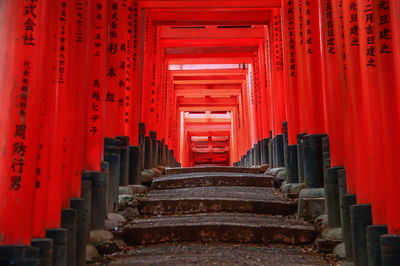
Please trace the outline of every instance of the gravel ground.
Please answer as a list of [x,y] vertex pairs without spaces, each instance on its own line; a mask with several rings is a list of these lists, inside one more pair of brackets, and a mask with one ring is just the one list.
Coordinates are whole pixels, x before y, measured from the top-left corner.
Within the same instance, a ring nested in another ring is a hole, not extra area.
[[95,264],[96,265],[122,266],[129,265],[326,265],[339,265],[329,257],[324,257],[320,254],[315,253],[309,246],[267,245],[248,245],[217,243],[204,244],[200,243],[169,243],[165,244],[132,247],[121,253],[114,254],[104,258]]

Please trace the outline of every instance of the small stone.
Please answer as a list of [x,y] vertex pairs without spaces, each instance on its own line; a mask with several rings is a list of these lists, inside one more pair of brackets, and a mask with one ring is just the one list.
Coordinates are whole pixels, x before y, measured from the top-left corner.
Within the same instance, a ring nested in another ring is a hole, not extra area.
[[133,192],[129,186],[120,186],[119,189],[119,195],[124,195],[128,194],[129,195],[133,195]]
[[277,178],[282,180],[286,180],[287,175],[286,174],[286,170],[282,170],[284,171],[280,171],[277,175]]
[[142,171],[141,174],[142,179],[142,183],[148,183],[152,182],[154,175],[155,174],[151,174],[151,172],[146,171]]
[[346,257],[345,250],[345,245],[343,241],[342,243],[338,244],[334,249],[333,254],[336,258],[343,259],[347,258]]
[[336,240],[342,240],[342,232],[341,227],[337,227],[339,228],[328,228],[323,231],[321,235],[321,237],[325,239]]
[[138,201],[134,196],[130,195],[120,195],[118,199],[119,206],[119,210],[122,210],[128,207],[137,207],[139,205]]
[[280,168],[273,168],[268,170],[270,171],[267,171],[269,175],[270,174],[276,176],[280,173],[279,172],[286,170],[286,169],[282,167]]
[[269,168],[269,164],[263,164],[259,167],[261,172],[264,172],[268,170]]
[[290,188],[290,189],[289,193],[291,194],[295,194],[299,195],[300,191],[304,189],[305,187],[305,183],[294,183]]
[[99,254],[97,250],[93,244],[87,244],[86,247],[86,260],[88,261],[94,258],[99,256]]
[[95,231],[90,231],[90,243],[95,243],[108,240],[112,240],[114,237],[112,233],[108,231],[104,230],[93,230]]
[[135,194],[144,194],[148,192],[148,190],[146,186],[142,185],[129,185],[129,186],[131,189],[134,195]]
[[166,167],[162,166],[157,166],[157,169],[161,171],[164,176],[166,172]]
[[324,192],[324,188],[306,188],[302,190],[301,189],[299,196],[301,198],[323,198],[325,196]]
[[129,207],[119,212],[119,214],[126,218],[127,219],[136,217],[140,215],[140,213],[138,209],[139,208],[133,208]]
[[325,213],[325,199],[323,198],[299,198],[298,203],[298,211],[297,218],[302,218],[307,221],[311,222],[315,220],[315,218]]
[[126,222],[126,218],[121,215],[117,213],[108,213],[108,217],[106,217],[114,223],[122,223]]
[[314,226],[315,226],[317,231],[321,232],[327,228],[328,228],[328,216],[327,214],[323,214],[319,216],[314,220]]
[[119,225],[117,224],[116,224],[110,220],[106,219],[105,222],[105,224],[104,229],[110,231],[116,230],[115,229],[115,227]]
[[129,246],[125,243],[126,242],[120,239],[115,239],[114,242],[119,249],[123,249],[127,247]]
[[289,193],[290,190],[292,185],[294,185],[290,183],[286,183],[286,181],[284,181],[281,186],[281,189],[282,193],[287,193],[285,194]]
[[154,171],[154,176],[156,177],[160,177],[162,174],[162,172],[157,168],[153,168],[150,170]]

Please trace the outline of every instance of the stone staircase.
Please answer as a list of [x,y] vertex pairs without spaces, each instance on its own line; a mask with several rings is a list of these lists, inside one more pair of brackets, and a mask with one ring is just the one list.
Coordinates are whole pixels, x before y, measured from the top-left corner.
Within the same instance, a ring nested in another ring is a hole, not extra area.
[[139,199],[139,208],[141,216],[125,226],[119,235],[128,245],[142,245],[172,242],[219,242],[265,244],[277,243],[294,245],[299,244],[311,244],[317,235],[313,226],[307,222],[296,220],[295,215],[297,208],[296,202],[292,199],[286,198],[275,189],[272,176],[265,176],[259,168],[223,167],[203,167],[201,168],[177,168],[167,169],[166,176],[154,179],[149,193]]

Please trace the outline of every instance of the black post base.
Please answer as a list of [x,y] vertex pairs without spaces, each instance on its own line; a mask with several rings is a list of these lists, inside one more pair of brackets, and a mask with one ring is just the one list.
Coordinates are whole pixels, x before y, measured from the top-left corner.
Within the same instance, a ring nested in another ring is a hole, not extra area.
[[298,175],[299,183],[305,183],[304,174],[304,155],[303,142],[303,138],[306,134],[307,133],[302,133],[297,135],[297,150],[298,168]]
[[352,236],[351,223],[350,210],[350,206],[356,204],[356,195],[354,194],[349,194],[345,195],[342,195],[341,200],[341,214],[342,234],[345,245],[345,248],[346,260],[350,262],[354,261],[353,260]]
[[287,147],[286,154],[285,159],[286,157],[286,166],[287,182],[290,183],[298,183],[299,179],[298,178],[298,168],[297,149],[297,145],[288,145]]
[[342,167],[327,168],[327,173],[325,181],[325,192],[326,204],[328,216],[328,227],[332,228],[341,227],[340,201],[339,193],[338,180],[338,171],[344,168]]
[[388,235],[382,235],[380,238],[381,253],[381,257],[382,265],[385,266],[393,266],[400,265],[400,235],[386,234]]
[[371,225],[373,226],[368,226],[366,229],[367,248],[368,256],[368,265],[371,266],[380,266],[381,264],[381,253],[380,240],[380,236],[388,233],[388,230],[386,225]]
[[0,265],[9,266],[14,265],[35,266],[39,266],[39,249],[30,246],[20,245],[4,245],[0,247]]
[[88,241],[86,229],[86,224],[88,216],[88,215],[85,204],[85,200],[83,199],[71,199],[71,208],[75,210],[77,215],[76,220],[76,230],[77,228],[76,235],[76,264],[77,266],[81,266],[85,265],[86,261],[86,245]]
[[323,169],[322,144],[322,140],[327,134],[313,134],[304,136],[303,140],[304,158],[304,176],[305,180],[306,188],[324,188]]
[[31,246],[37,248],[39,251],[39,265],[44,266],[52,266],[53,264],[53,240],[48,238],[40,238],[36,239],[32,239],[31,242]]
[[106,190],[107,186],[107,175],[103,172],[91,171],[87,171],[82,174],[84,180],[91,181],[92,185],[91,208],[91,215],[90,219],[91,223],[91,230],[95,230],[104,228],[105,219],[107,214]]
[[372,213],[370,204],[357,204],[350,207],[351,222],[352,236],[353,252],[354,262],[355,266],[361,266],[368,265],[367,241],[366,238],[366,228],[372,224]]
[[68,254],[67,261],[67,265],[71,266],[75,266],[76,264],[76,248],[77,226],[77,214],[76,210],[68,208],[64,208],[66,209],[62,209],[61,223],[61,227],[67,230],[67,250]]
[[67,245],[67,229],[57,228],[55,229],[47,229],[46,232],[46,237],[52,239],[53,241],[53,265],[56,266],[66,266],[67,264],[67,256],[68,252]]

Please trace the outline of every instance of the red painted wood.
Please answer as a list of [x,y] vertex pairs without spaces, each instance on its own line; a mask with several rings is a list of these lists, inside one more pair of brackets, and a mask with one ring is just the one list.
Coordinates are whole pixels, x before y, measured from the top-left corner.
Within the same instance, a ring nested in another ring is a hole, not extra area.
[[344,94],[346,90],[346,85],[343,46],[343,30],[342,12],[339,1],[325,0],[321,1],[322,21],[322,38],[324,62],[324,67],[323,72],[325,79],[324,85],[325,121],[326,127],[329,137],[331,167],[344,166],[344,125],[343,121],[345,121],[344,114]]
[[1,97],[2,105],[1,109],[2,131],[2,152],[0,156],[0,168],[3,174],[3,181],[0,187],[1,198],[0,211],[0,230],[2,234],[0,245],[17,244],[24,244],[29,245],[32,233],[33,203],[36,184],[36,174],[39,142],[39,113],[38,113],[41,89],[41,83],[39,71],[40,67],[39,52],[43,47],[39,44],[39,37],[44,25],[40,19],[42,15],[42,3],[37,3],[37,7],[27,14],[24,9],[30,6],[31,2],[20,1],[16,2],[7,1],[0,4],[1,19],[2,45],[1,54],[8,62],[1,62],[3,66],[7,66],[8,69],[1,69],[0,76],[3,86]]
[[298,66],[299,62],[296,61],[296,43],[295,20],[295,8],[294,1],[290,0],[283,0],[282,3],[283,8],[282,11],[283,46],[284,56],[285,93],[286,99],[286,108],[288,127],[288,144],[291,145],[297,144],[297,134],[301,134],[300,123],[299,97],[298,78]]

